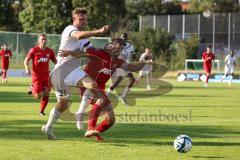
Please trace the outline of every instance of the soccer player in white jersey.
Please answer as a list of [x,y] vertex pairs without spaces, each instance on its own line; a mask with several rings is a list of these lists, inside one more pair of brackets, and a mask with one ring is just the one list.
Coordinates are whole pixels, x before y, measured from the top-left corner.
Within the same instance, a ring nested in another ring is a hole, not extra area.
[[[104,105],[105,101],[103,96],[99,92],[95,81],[87,75],[84,71],[80,69],[80,61],[79,54],[73,54],[76,52],[71,52],[72,54],[65,55],[65,52],[59,52],[58,57],[57,63],[51,73],[51,82],[54,88],[56,94],[57,100],[57,104],[50,112],[49,118],[47,124],[42,127],[41,131],[50,139],[54,139],[55,137],[53,133],[53,126],[59,118],[62,113],[69,107],[70,89],[71,86],[80,88],[81,87],[85,87],[91,91],[92,97],[98,98],[96,102],[100,105]],[[86,38],[104,33],[108,31],[109,27],[108,25],[96,30],[90,31],[83,31],[84,26],[87,22],[87,10],[84,8],[77,8],[72,11],[73,24],[66,27],[63,32],[61,37],[61,41],[59,51],[63,50],[76,51],[83,51],[84,48],[88,48],[92,44]],[[94,135],[99,133],[94,130],[88,130],[84,136],[89,136]]]
[[230,87],[233,77],[234,68],[236,65],[236,57],[234,56],[234,52],[232,49],[229,54],[230,55],[227,55],[224,62],[225,62],[224,74],[221,78],[221,81],[228,76],[230,76],[229,81],[229,85]]
[[[128,78],[130,82],[124,89],[121,96],[120,97],[123,104],[127,105],[126,100],[126,96],[128,92],[135,82],[135,78],[132,72],[127,71],[120,68],[119,67],[116,71],[115,75],[117,78],[116,80],[110,87],[107,91],[107,95],[109,95],[119,84],[123,79],[124,77]],[[128,41],[128,35],[127,33],[123,33],[120,37],[121,39],[125,41],[125,45],[120,55],[119,54],[119,58],[124,60],[126,63],[130,63],[132,56],[135,55],[134,47],[132,43]]]
[[141,56],[139,60],[140,62],[144,62],[146,63],[145,65],[139,73],[139,77],[136,79],[136,83],[138,83],[143,76],[146,75],[147,89],[147,90],[151,90],[150,81],[150,76],[152,69],[153,57],[151,52],[149,48],[147,48],[149,47],[145,48],[145,52],[141,54]]

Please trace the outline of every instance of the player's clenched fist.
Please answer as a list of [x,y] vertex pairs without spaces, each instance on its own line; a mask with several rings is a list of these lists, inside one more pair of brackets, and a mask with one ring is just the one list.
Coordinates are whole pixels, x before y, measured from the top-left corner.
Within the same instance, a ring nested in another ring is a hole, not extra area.
[[100,31],[100,33],[104,33],[108,32],[109,28],[110,28],[109,25],[106,25],[99,29]]

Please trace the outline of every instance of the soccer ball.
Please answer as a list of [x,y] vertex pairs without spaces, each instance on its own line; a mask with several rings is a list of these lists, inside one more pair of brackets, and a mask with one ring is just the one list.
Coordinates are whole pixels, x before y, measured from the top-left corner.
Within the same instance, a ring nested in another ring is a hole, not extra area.
[[180,135],[177,137],[176,138],[174,142],[174,147],[178,152],[182,153],[186,153],[190,151],[192,147],[192,141],[190,137],[186,135]]

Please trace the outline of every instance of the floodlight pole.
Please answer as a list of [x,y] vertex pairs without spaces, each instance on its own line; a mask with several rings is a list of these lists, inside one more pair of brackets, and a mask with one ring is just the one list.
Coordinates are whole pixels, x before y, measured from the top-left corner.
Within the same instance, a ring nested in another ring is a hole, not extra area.
[[17,32],[16,43],[16,64],[18,64],[19,56],[19,32]]
[[168,30],[167,30],[169,34],[170,32],[170,15],[168,15]]
[[228,54],[230,51],[231,45],[230,41],[231,43],[231,14],[229,11],[228,16]]
[[155,32],[156,29],[156,15],[154,15],[153,18],[153,28]]
[[201,18],[200,20],[201,17],[199,13],[198,15],[198,37],[200,37],[200,27],[201,23],[200,25]]
[[139,16],[139,31],[143,30],[142,29],[142,16]]
[[213,35],[212,39],[213,38],[212,42],[213,54],[215,51],[215,13],[213,13]]
[[185,14],[183,14],[182,28],[182,38],[184,41],[185,37]]

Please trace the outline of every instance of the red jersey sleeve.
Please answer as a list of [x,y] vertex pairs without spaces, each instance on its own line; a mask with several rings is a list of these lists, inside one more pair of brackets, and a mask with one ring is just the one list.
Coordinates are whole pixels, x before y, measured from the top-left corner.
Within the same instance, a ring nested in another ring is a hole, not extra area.
[[121,68],[121,67],[124,63],[128,64],[122,59],[117,58],[115,62],[115,63],[117,67],[117,68]]
[[215,58],[215,55],[212,53],[212,60],[216,59]]
[[202,59],[205,60],[206,58],[206,53],[204,52],[202,56]]
[[91,55],[95,56],[99,56],[99,54],[101,51],[101,50],[93,48],[88,48],[87,51],[88,55],[90,55],[91,57]]
[[9,53],[10,57],[12,57],[12,53],[9,49]]
[[31,48],[26,57],[28,58],[26,59],[32,59],[33,57],[34,52],[34,48]]
[[51,58],[52,62],[56,63],[57,61],[55,54],[53,50],[49,50],[52,52],[50,52],[51,56],[50,54],[50,60]]

